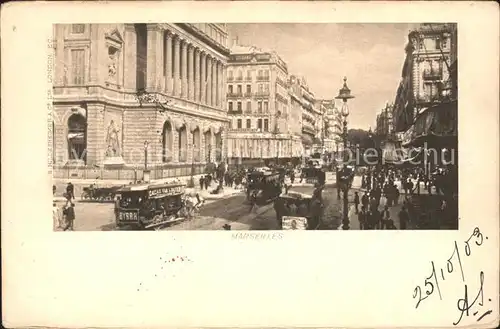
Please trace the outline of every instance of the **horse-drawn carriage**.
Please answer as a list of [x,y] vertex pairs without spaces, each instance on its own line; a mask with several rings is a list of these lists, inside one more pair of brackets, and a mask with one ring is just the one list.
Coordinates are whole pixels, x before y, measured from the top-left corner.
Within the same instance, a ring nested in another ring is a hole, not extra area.
[[120,197],[118,204],[115,208],[116,223],[117,227],[132,226],[141,229],[151,229],[158,230],[171,224],[185,219],[186,217],[182,216],[182,211],[185,207],[183,198],[185,189],[184,183],[169,183],[167,184],[158,184],[156,185],[142,184],[126,186],[118,191]]
[[265,205],[270,203],[276,199],[280,195],[282,191],[280,176],[280,172],[273,172],[269,171],[265,172],[259,171],[254,171],[249,173],[247,177],[247,199],[252,200],[257,205]]
[[94,201],[102,202],[105,201],[113,201],[117,192],[122,186],[102,187],[98,187],[94,185],[90,185],[89,187],[84,187],[81,196],[81,200]]

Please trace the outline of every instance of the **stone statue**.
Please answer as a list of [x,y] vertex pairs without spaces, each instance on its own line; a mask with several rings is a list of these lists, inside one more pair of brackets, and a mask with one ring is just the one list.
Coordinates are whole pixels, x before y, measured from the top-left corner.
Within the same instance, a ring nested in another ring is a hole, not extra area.
[[110,47],[108,51],[109,60],[108,69],[108,78],[110,79],[114,79],[116,75],[117,71],[117,64],[116,66],[117,58],[117,51],[115,48],[111,47]]
[[107,130],[107,134],[106,141],[108,145],[108,150],[110,150],[111,156],[119,156],[120,154],[119,135],[120,129],[115,125],[114,120],[111,120]]

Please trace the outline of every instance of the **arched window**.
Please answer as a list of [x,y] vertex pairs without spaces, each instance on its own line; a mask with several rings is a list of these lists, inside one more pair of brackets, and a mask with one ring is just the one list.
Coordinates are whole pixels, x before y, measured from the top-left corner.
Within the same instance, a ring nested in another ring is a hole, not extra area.
[[68,156],[70,160],[81,160],[86,164],[86,118],[79,114],[74,114],[69,117],[68,122]]
[[163,128],[162,137],[162,158],[164,163],[172,161],[173,144],[172,127],[170,123],[171,122],[166,121],[164,124]]
[[200,130],[201,129],[197,128],[192,132],[193,142],[193,161],[196,162],[200,162],[200,161],[201,155],[200,157],[201,151],[201,142],[200,138],[201,138]]
[[186,162],[187,160],[187,148],[188,150],[187,143],[187,130],[185,125],[181,127],[180,126],[178,133],[178,152],[179,162]]
[[222,150],[223,146],[222,141],[222,135],[220,131],[219,133],[215,134],[216,155],[216,161],[218,162],[222,160]]
[[207,163],[209,163],[211,159],[212,137],[211,130],[209,130],[204,133],[205,151],[205,159]]

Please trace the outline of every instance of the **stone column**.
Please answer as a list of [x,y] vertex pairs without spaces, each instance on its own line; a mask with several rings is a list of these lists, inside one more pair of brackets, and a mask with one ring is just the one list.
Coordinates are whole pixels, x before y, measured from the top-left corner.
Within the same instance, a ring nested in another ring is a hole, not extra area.
[[165,90],[167,94],[172,95],[173,91],[173,84],[172,55],[172,46],[173,34],[168,31],[166,31],[165,36],[165,50],[164,52],[166,57],[165,74]]
[[157,74],[157,48],[159,32],[159,28],[157,24],[147,24],[147,75],[146,88],[148,91],[152,91],[156,90],[157,84]]
[[217,70],[217,61],[214,59],[212,59],[212,84],[211,101],[210,105],[214,107],[216,106],[217,92],[218,79]]
[[188,67],[187,58],[187,50],[188,44],[187,42],[183,40],[181,46],[181,53],[182,59],[181,66],[182,74],[181,85],[182,83],[181,97],[186,98],[188,97],[188,80],[187,71]]
[[[125,89],[136,89],[136,70],[137,42],[137,36],[135,30],[134,24],[125,24],[124,41],[124,85]],[[63,38],[60,39],[63,40]]]
[[212,95],[212,66],[213,62],[211,57],[210,56],[207,60],[207,75],[206,94],[206,99],[205,104],[210,105],[211,105]]
[[200,75],[200,53],[198,49],[193,49],[194,55],[194,91],[193,95],[194,97],[194,101],[197,102],[199,101],[200,93],[200,80],[201,82]]
[[218,87],[217,92],[218,90],[217,101],[216,105],[218,109],[219,108],[221,107],[222,99],[222,95],[224,91],[224,87],[222,82],[223,80],[223,75],[222,64],[219,60],[217,67],[218,77]]
[[226,82],[227,70],[226,66],[223,65],[223,63],[221,63],[221,70],[222,84],[221,89],[222,87],[221,102],[221,108],[225,110],[226,110],[227,106],[226,98],[227,96],[227,84]]
[[155,86],[157,91],[163,92],[165,85],[165,76],[163,68],[164,64],[164,29],[158,28],[156,35],[156,42],[155,46],[156,52],[156,66],[155,70],[156,74],[156,82]]
[[195,84],[194,73],[195,68],[194,61],[194,47],[191,45],[189,45],[188,52],[188,99],[193,101],[194,97],[194,88]]
[[173,79],[174,87],[174,96],[180,97],[181,93],[181,89],[180,70],[180,54],[181,56],[180,47],[180,41],[181,41],[177,36],[174,40],[174,75]]
[[206,82],[207,78],[206,71],[206,64],[207,58],[206,53],[202,52],[200,54],[201,60],[200,65],[201,63],[201,73],[200,92],[200,103],[204,104],[206,99]]

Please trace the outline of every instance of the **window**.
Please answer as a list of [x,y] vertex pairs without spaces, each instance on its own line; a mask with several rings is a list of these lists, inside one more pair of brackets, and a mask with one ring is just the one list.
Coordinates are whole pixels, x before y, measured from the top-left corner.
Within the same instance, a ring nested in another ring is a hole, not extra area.
[[251,79],[251,70],[248,70],[247,73],[247,79]]
[[264,131],[267,131],[265,132],[269,131],[269,123],[268,119],[264,119]]
[[233,127],[233,122],[231,119],[229,122],[229,129],[232,129]]
[[262,128],[262,119],[258,119],[257,122],[257,127],[260,131]]
[[262,113],[262,102],[259,101],[258,104],[258,113]]
[[228,102],[228,109],[229,111],[233,111],[233,103],[232,102]]
[[71,31],[71,33],[76,34],[83,34],[85,30],[85,25],[83,24],[72,24]]
[[242,85],[238,85],[237,88],[237,92],[240,96],[242,93]]
[[243,77],[243,73],[242,70],[239,70],[238,74],[238,78],[242,78]]
[[228,87],[229,91],[229,94],[233,94],[233,85],[229,85]]
[[263,75],[262,71],[263,72],[262,70],[258,70],[258,76],[260,77],[264,76]]
[[251,128],[251,119],[247,119],[246,122],[246,128],[249,129]]
[[246,106],[246,110],[249,112],[251,112],[251,101],[247,101]]
[[251,94],[251,85],[246,85],[246,92],[247,94]]
[[264,92],[263,91],[263,84],[259,84],[258,87],[259,94],[260,93]]
[[85,82],[85,52],[82,48],[77,50],[71,50],[71,63],[72,71],[71,69],[72,79],[72,83],[76,85],[83,85]]
[[240,129],[242,128],[242,119],[237,119],[237,128]]
[[230,70],[228,72],[228,76],[231,80],[233,77],[233,72],[234,71]]
[[436,49],[441,49],[441,41],[438,37],[435,41],[436,41]]
[[237,109],[238,111],[242,111],[242,102],[237,102]]
[[264,91],[267,93],[269,93],[269,84],[265,84],[264,87]]
[[269,78],[269,70],[265,70],[264,73],[264,77]]
[[267,113],[269,109],[268,106],[268,102],[267,101],[263,103],[264,105],[264,112]]

